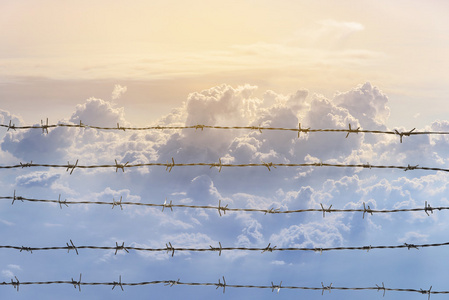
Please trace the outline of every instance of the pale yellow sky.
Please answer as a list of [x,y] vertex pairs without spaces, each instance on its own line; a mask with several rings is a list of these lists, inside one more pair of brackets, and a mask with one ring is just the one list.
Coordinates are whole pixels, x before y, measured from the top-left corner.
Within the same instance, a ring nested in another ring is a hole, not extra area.
[[164,80],[173,82],[188,81],[199,87],[207,88],[209,84],[222,83],[241,84],[248,83],[288,93],[303,88],[326,94],[346,90],[366,81],[370,81],[402,102],[408,99],[430,98],[441,105],[448,95],[449,39],[449,1],[366,1],[270,1],[260,0],[220,1],[176,0],[154,1],[58,1],[52,0],[30,1],[16,1],[4,0],[0,4],[0,82],[26,81],[28,77],[72,81],[112,80],[116,82],[137,80],[151,82]]

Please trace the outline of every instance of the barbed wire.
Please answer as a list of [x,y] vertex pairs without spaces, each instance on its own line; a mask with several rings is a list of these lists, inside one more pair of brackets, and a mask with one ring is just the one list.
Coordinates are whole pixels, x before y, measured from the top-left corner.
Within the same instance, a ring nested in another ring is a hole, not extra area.
[[34,251],[67,250],[68,254],[71,250],[75,250],[76,254],[79,254],[78,250],[82,249],[101,250],[115,250],[115,256],[118,251],[124,251],[128,253],[131,250],[149,252],[166,252],[173,257],[176,251],[181,252],[218,252],[220,257],[223,251],[257,251],[263,253],[277,251],[296,251],[317,252],[321,254],[324,252],[332,251],[351,250],[363,250],[368,252],[374,249],[402,249],[400,248],[414,249],[434,247],[448,246],[449,242],[428,244],[410,244],[406,243],[398,245],[356,246],[326,247],[283,247],[271,246],[271,242],[265,247],[223,247],[220,241],[217,247],[210,245],[209,248],[174,247],[171,242],[166,243],[164,247],[160,248],[146,247],[125,246],[124,241],[120,246],[117,241],[115,246],[98,246],[88,245],[76,246],[71,239],[70,244],[66,242],[66,246],[52,246],[38,247],[5,245],[0,245],[0,249],[13,249],[32,253]]
[[279,293],[282,289],[297,290],[306,290],[321,291],[322,295],[326,292],[331,292],[332,290],[355,291],[383,291],[383,296],[385,296],[385,292],[388,291],[416,293],[427,295],[429,300],[431,294],[449,294],[449,291],[440,291],[432,290],[432,285],[428,290],[424,289],[408,288],[396,288],[386,287],[383,281],[381,285],[375,284],[375,286],[361,287],[345,287],[333,286],[333,284],[325,285],[322,281],[320,286],[308,286],[282,285],[283,280],[278,284],[271,283],[271,285],[258,285],[236,284],[231,284],[227,282],[224,276],[216,282],[183,282],[179,279],[175,280],[161,280],[137,282],[122,282],[122,278],[119,274],[119,280],[110,282],[82,282],[82,275],[81,273],[78,282],[72,278],[69,280],[47,281],[36,281],[20,282],[18,278],[16,277],[9,282],[0,282],[0,286],[13,286],[18,292],[20,286],[27,285],[40,285],[63,284],[72,285],[81,292],[81,286],[112,286],[112,290],[119,286],[123,292],[124,290],[124,286],[133,286],[156,285],[162,284],[169,287],[185,285],[186,286],[211,286],[221,290],[225,293],[226,288],[270,289]]
[[162,208],[163,212],[165,208],[169,208],[172,212],[174,208],[179,208],[202,209],[217,210],[219,215],[221,216],[227,212],[260,212],[265,214],[287,214],[296,213],[317,212],[321,212],[324,218],[326,213],[333,213],[331,212],[343,213],[362,212],[363,220],[366,214],[372,215],[376,213],[383,214],[387,213],[412,212],[424,211],[430,217],[429,211],[432,215],[434,210],[449,210],[448,206],[433,207],[425,201],[424,207],[414,208],[392,209],[372,209],[363,202],[363,208],[358,209],[356,208],[352,209],[348,208],[341,209],[333,208],[331,204],[327,209],[320,203],[321,208],[311,208],[291,210],[281,210],[283,209],[273,207],[268,209],[258,208],[236,208],[228,207],[228,204],[222,206],[222,200],[219,199],[218,206],[206,205],[173,204],[172,200],[168,203],[166,198],[163,204],[153,203],[132,202],[122,201],[123,197],[121,196],[119,201],[117,201],[113,198],[112,202],[102,201],[66,201],[68,200],[61,201],[61,195],[60,193],[58,199],[42,199],[28,198],[16,195],[15,189],[13,196],[0,196],[0,200],[12,200],[12,206],[17,201],[25,202],[54,203],[58,204],[62,210],[62,205],[68,206],[69,204],[100,205],[112,206],[112,209],[118,205],[123,211],[123,206],[132,206],[155,207]]
[[346,139],[350,133],[367,133],[376,134],[399,135],[401,144],[404,136],[419,135],[448,135],[449,132],[443,131],[415,131],[416,127],[408,131],[400,131],[396,129],[392,130],[365,130],[358,127],[354,129],[349,122],[348,129],[322,129],[302,128],[300,122],[298,128],[292,128],[256,126],[229,126],[207,125],[198,124],[196,125],[174,126],[160,126],[134,127],[121,126],[118,122],[116,127],[104,127],[85,124],[80,120],[80,124],[66,124],[62,123],[54,124],[48,124],[48,117],[45,124],[41,119],[41,125],[35,125],[15,126],[10,119],[9,124],[0,124],[0,127],[7,128],[7,131],[20,129],[41,129],[43,133],[48,133],[49,128],[63,127],[76,128],[88,128],[100,130],[115,130],[124,131],[128,130],[132,131],[155,130],[176,130],[195,129],[195,131],[199,129],[202,131],[205,129],[236,130],[255,130],[262,133],[262,130],[273,131],[286,131],[297,132],[298,139],[300,137],[300,133],[307,133],[324,132],[337,133],[341,132],[346,133]]
[[31,163],[21,163],[14,165],[6,165],[0,166],[0,169],[8,169],[32,167],[59,168],[64,168],[72,174],[75,168],[83,169],[106,168],[113,168],[117,173],[119,169],[125,172],[125,168],[146,167],[160,166],[165,167],[167,171],[171,172],[174,167],[206,166],[211,168],[216,167],[221,172],[222,168],[226,168],[235,167],[239,168],[246,167],[265,167],[271,172],[272,168],[283,167],[325,167],[348,168],[381,169],[399,169],[404,171],[415,170],[438,171],[449,172],[449,169],[434,167],[420,167],[419,164],[415,165],[400,166],[398,165],[371,165],[370,163],[362,164],[343,164],[318,162],[312,163],[275,163],[271,162],[251,163],[234,164],[230,163],[222,163],[221,158],[220,158],[218,163],[192,162],[194,163],[176,163],[173,157],[170,163],[168,160],[166,163],[158,162],[145,163],[129,164],[129,162],[124,163],[118,163],[116,159],[114,164],[84,165],[79,165],[77,159],[75,164],[70,164],[70,161],[66,164],[42,164],[30,162]]

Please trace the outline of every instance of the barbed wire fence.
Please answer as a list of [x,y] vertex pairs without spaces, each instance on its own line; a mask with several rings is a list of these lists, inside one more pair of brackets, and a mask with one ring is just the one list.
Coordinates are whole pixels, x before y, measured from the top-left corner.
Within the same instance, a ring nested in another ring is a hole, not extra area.
[[297,132],[297,136],[299,139],[301,133],[316,133],[320,132],[337,133],[347,133],[346,138],[352,133],[358,134],[359,133],[399,135],[401,144],[404,136],[421,135],[449,135],[449,132],[445,131],[418,131],[414,128],[408,131],[400,131],[396,129],[392,130],[379,130],[359,129],[361,127],[353,128],[349,122],[347,129],[335,128],[319,128],[315,129],[302,127],[300,122],[298,128],[290,128],[261,126],[228,126],[206,125],[201,124],[180,126],[158,126],[136,127],[131,127],[121,126],[118,122],[116,127],[109,127],[97,126],[85,124],[80,120],[79,124],[67,124],[63,123],[53,124],[48,124],[48,117],[45,124],[41,119],[41,125],[33,125],[15,126],[10,119],[9,124],[0,124],[0,127],[7,128],[7,131],[14,130],[41,129],[43,133],[48,133],[48,129],[60,127],[73,128],[81,128],[102,130],[135,131],[158,130],[176,130],[195,129],[195,131],[199,129],[202,131],[206,129],[233,130],[255,130],[260,132],[265,131],[282,131]]
[[327,213],[350,213],[359,212],[363,213],[362,218],[364,219],[366,214],[370,215],[377,214],[381,214],[405,212],[415,212],[424,211],[429,217],[435,209],[435,211],[449,210],[448,206],[433,207],[425,201],[424,207],[414,208],[390,209],[372,209],[363,202],[363,208],[358,209],[356,208],[346,208],[340,209],[336,208],[332,208],[332,204],[327,208],[324,207],[322,203],[320,203],[321,208],[311,208],[291,210],[284,210],[274,207],[265,209],[261,208],[236,208],[228,207],[228,204],[222,206],[222,200],[219,200],[218,206],[204,205],[174,204],[172,199],[168,203],[166,198],[163,204],[154,203],[132,202],[122,201],[123,197],[121,195],[120,200],[117,201],[113,198],[112,202],[102,201],[73,201],[61,200],[61,195],[60,193],[58,199],[42,199],[28,198],[16,195],[16,191],[15,190],[13,196],[0,196],[0,200],[12,200],[11,204],[13,205],[16,201],[27,202],[46,203],[57,203],[62,210],[63,206],[73,205],[103,205],[115,207],[120,207],[122,211],[124,206],[156,207],[161,208],[163,212],[166,207],[173,212],[173,208],[205,209],[218,211],[219,217],[227,213],[225,212],[260,212],[266,214],[289,214],[296,213],[319,212],[323,214],[323,219]]
[[[129,246],[116,242],[116,246],[76,246],[71,239],[65,246],[53,246],[39,247],[4,245],[0,245],[0,249],[11,249],[23,252],[61,250],[74,251],[79,256],[79,249],[102,250],[110,250],[115,251],[115,256],[120,250],[129,254],[129,251],[166,252],[173,257],[176,252],[217,252],[220,257],[223,251],[257,251],[262,253],[280,251],[305,251],[322,253],[328,251],[351,250],[363,250],[368,252],[374,249],[416,249],[434,247],[448,246],[449,242],[428,244],[412,244],[390,245],[310,248],[298,247],[284,247],[271,246],[270,242],[267,247],[223,247],[220,241],[218,246],[206,248],[174,247],[170,241],[164,247],[156,248],[149,248]],[[179,280],[165,280],[124,283],[119,275],[119,281],[105,282],[81,282],[81,273],[79,280],[39,281],[20,282],[17,277],[9,282],[0,282],[4,286],[12,285],[18,292],[21,285],[35,285],[68,284],[73,286],[81,291],[81,286],[112,286],[112,290],[119,286],[123,291],[125,286],[153,285],[160,284],[171,287],[175,285],[198,286],[210,286],[223,289],[223,294],[227,288],[270,289],[279,293],[281,289],[315,290],[323,292],[335,290],[368,290],[383,291],[384,297],[386,291],[407,292],[428,295],[429,300],[431,294],[449,294],[449,291],[433,291],[431,285],[429,289],[397,288],[387,288],[384,284],[368,287],[338,287],[321,283],[321,287],[301,286],[288,286],[280,284],[260,285],[228,284],[224,277],[216,283],[208,282],[183,282]],[[437,171],[449,172],[449,169],[414,165],[401,166],[397,165],[343,164],[317,162],[313,163],[277,163],[269,162],[238,164],[223,164],[220,158],[218,163],[178,163],[172,158],[171,162],[163,163],[157,162],[136,164],[120,163],[95,165],[84,165],[78,164],[79,160],[74,164],[56,164],[20,163],[16,165],[2,165],[0,169],[10,169],[36,167],[53,168],[63,168],[72,175],[75,169],[113,168],[117,172],[126,168],[162,166],[170,173],[174,167],[206,166],[210,168],[217,167],[220,173],[222,168],[237,167],[266,167],[270,172],[272,168],[285,167],[327,167],[377,169],[399,169],[405,171],[414,170]],[[298,128],[291,128],[252,126],[214,126],[208,125],[174,126],[124,127],[117,123],[117,127],[104,127],[88,125],[82,123],[76,124],[49,124],[47,119],[45,123],[41,120],[41,125],[25,126],[15,126],[11,121],[7,124],[0,124],[9,131],[32,129],[39,129],[48,135],[49,129],[59,127],[95,129],[100,130],[138,131],[147,130],[179,130],[198,129],[237,130],[255,130],[261,133],[265,131],[285,131],[296,132],[299,139],[301,132],[306,134],[322,132],[335,133],[346,133],[346,138],[353,133],[361,133],[394,135],[399,136],[401,144],[404,136],[408,137],[414,135],[449,135],[447,131],[415,131],[416,127],[409,131],[364,130],[359,127],[355,129],[349,124],[348,129],[320,129],[302,128],[300,122]],[[166,200],[164,204],[132,202],[120,201],[105,202],[101,201],[61,201],[60,195],[58,200],[26,198],[21,196],[16,196],[15,191],[13,196],[2,196],[0,199],[16,201],[57,203],[61,207],[76,204],[120,206],[122,210],[124,205],[159,207],[163,209],[184,208],[217,210],[220,216],[228,211],[260,212],[267,214],[282,214],[312,212],[319,212],[323,214],[334,212],[361,212],[364,219],[366,214],[424,211],[428,215],[435,210],[448,210],[449,207],[432,207],[426,201],[424,207],[404,209],[390,209],[380,210],[372,209],[363,202],[363,208],[357,209],[332,209],[332,204],[327,208],[320,204],[321,208],[313,208],[294,210],[282,210],[278,208],[232,208],[227,205],[222,206],[220,200],[218,206],[174,204]]]
[[449,291],[445,290],[438,291],[436,290],[432,290],[432,285],[428,290],[420,288],[421,289],[411,288],[398,288],[386,287],[383,281],[382,285],[378,285],[365,287],[345,287],[333,286],[332,283],[325,285],[321,281],[321,287],[286,285],[282,285],[283,280],[278,284],[271,283],[271,285],[258,285],[236,284],[231,284],[227,282],[224,276],[216,282],[183,282],[179,279],[175,280],[162,280],[139,282],[122,282],[122,278],[119,274],[119,281],[103,282],[82,282],[82,274],[80,274],[78,281],[71,278],[71,280],[47,281],[38,281],[20,282],[18,278],[11,279],[11,282],[0,282],[0,285],[9,286],[13,286],[18,292],[20,286],[27,285],[48,285],[55,284],[72,285],[81,292],[81,286],[112,286],[112,290],[119,286],[123,292],[125,287],[129,286],[162,285],[171,287],[176,286],[189,286],[206,287],[211,286],[221,290],[225,293],[226,288],[266,289],[271,289],[272,292],[276,291],[278,293],[282,290],[304,290],[321,291],[322,296],[326,292],[331,292],[332,290],[349,291],[362,291],[364,290],[382,292],[384,297],[387,291],[417,293],[427,295],[429,300],[432,294],[449,294]]

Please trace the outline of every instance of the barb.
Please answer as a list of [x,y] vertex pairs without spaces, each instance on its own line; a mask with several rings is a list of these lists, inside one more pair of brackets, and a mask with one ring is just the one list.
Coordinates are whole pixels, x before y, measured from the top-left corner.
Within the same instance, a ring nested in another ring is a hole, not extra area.
[[[262,163],[224,164],[219,165],[216,163],[199,162],[189,163],[175,163],[173,157],[171,162],[164,163],[158,162],[145,163],[129,164],[129,161],[125,164],[119,164],[116,160],[114,164],[92,165],[76,165],[76,168],[83,169],[108,168],[115,168],[117,173],[120,168],[124,173],[124,168],[165,166],[170,173],[173,167],[185,167],[202,166],[227,168],[234,167],[240,168],[247,167],[263,167],[268,168],[271,172],[271,167],[275,168],[280,167],[326,167],[349,168],[386,169],[417,170],[449,172],[449,169],[434,167],[421,167],[418,165],[414,166],[386,165],[347,164],[329,163],[323,163],[322,161],[314,163],[277,163],[269,162],[271,163],[260,162]],[[61,164],[40,164],[35,163],[29,164],[26,167],[62,168],[66,168],[70,167],[73,168],[73,165]],[[0,169],[6,169],[23,168],[25,165],[21,163],[14,165],[0,165]]]
[[124,127],[120,127],[119,123],[117,123],[117,128],[118,130],[122,130],[125,131],[125,128]]
[[217,289],[221,287],[223,288],[223,294],[225,293],[225,289],[227,284],[226,283],[225,277],[223,275],[222,279],[223,277],[223,282],[222,284],[219,278],[218,282],[219,283],[215,285],[217,286],[216,289]]
[[117,252],[117,251],[122,250],[126,251],[128,254],[129,252],[125,246],[124,247],[124,242],[121,243],[123,244],[119,246],[117,242],[116,241],[115,254],[116,256]]
[[383,290],[383,296],[384,298],[386,289],[384,285],[384,282],[382,282],[382,287],[380,287],[380,286],[376,284],[377,288],[377,291],[382,290]]
[[112,289],[113,291],[116,286],[121,286],[119,287],[123,290],[121,291],[124,291],[121,280],[121,275],[119,275],[119,282],[115,282],[114,280]]
[[300,137],[300,133],[302,132],[307,133],[310,131],[310,127],[305,129],[301,128],[301,123],[299,123],[298,135],[298,139]]
[[179,284],[180,282],[180,280],[179,277],[177,281],[171,280],[169,282],[163,285],[167,286],[174,287],[172,286]]
[[69,161],[68,161],[67,165],[67,169],[66,171],[67,173],[70,169],[71,171],[70,170],[70,175],[72,174],[78,163],[78,158],[76,162],[74,165],[71,165]]
[[329,292],[330,293],[332,289],[332,283],[328,286],[324,286],[323,282],[321,282],[322,288],[322,295],[323,295],[325,290],[328,290]]
[[373,215],[373,211],[371,209],[369,205],[368,204],[368,209],[366,208],[365,203],[364,201],[363,204],[363,218],[364,220],[365,213],[369,213],[369,214]]
[[197,131],[197,129],[201,129],[202,132],[204,129],[204,125],[195,125],[194,128],[195,126],[195,131]]
[[228,208],[228,204],[225,204],[227,205],[223,207],[222,205],[221,207],[221,200],[219,200],[219,204],[217,209],[220,217],[222,216],[221,211],[223,211],[223,214],[226,214],[226,210],[230,210]]
[[[166,247],[167,248],[163,249],[167,251],[167,253],[172,252],[172,255],[171,256],[173,257],[175,252],[175,248],[172,245],[170,241],[167,246],[167,244],[166,243]],[[133,249],[134,249],[134,247],[130,248]]]
[[219,252],[219,256],[221,256],[222,249],[223,249],[220,241],[219,243],[219,248],[215,248],[210,245],[211,252],[212,251],[217,251]]
[[425,206],[424,210],[427,215],[430,216],[428,212],[429,210],[433,215],[433,209],[430,204],[427,203],[427,201],[425,201]]
[[218,206],[198,205],[174,204],[170,200],[170,203],[164,202],[163,204],[153,203],[131,202],[125,202],[121,200],[118,202],[113,199],[113,202],[93,201],[61,201],[60,194],[58,199],[53,200],[49,199],[36,199],[19,196],[13,195],[15,196],[0,196],[0,200],[19,200],[23,202],[56,203],[62,210],[62,205],[74,204],[83,205],[95,205],[118,206],[122,207],[127,205],[132,206],[159,207],[163,209],[167,207],[171,209],[176,208],[201,209],[218,210],[221,217],[223,213],[230,212],[258,212],[266,214],[280,214],[303,213],[314,213],[312,212],[329,213],[333,212],[342,213],[348,213],[359,212],[363,213],[363,218],[366,213],[373,215],[378,214],[424,211],[429,216],[429,212],[433,214],[434,211],[449,210],[449,206],[436,207],[432,207],[425,201],[425,207],[396,209],[371,209],[369,205],[364,204],[364,207],[360,209],[343,209],[331,208],[332,205],[327,209],[323,207],[319,208],[310,208],[294,210],[282,210],[279,208],[234,208],[226,206],[222,206],[220,199]]
[[27,167],[31,167],[32,165],[32,161],[29,163],[22,164],[22,162],[20,162],[20,164],[22,168]]
[[277,286],[272,283],[274,282],[271,282],[272,290],[273,293],[275,289],[276,291],[277,289],[277,294],[279,294],[280,290],[282,287],[282,280],[278,286],[277,284]]
[[409,163],[408,166],[403,170],[406,171],[410,170],[414,170],[420,165],[411,166]]
[[23,198],[19,196],[16,197],[16,190],[14,190],[14,193],[12,198],[13,200],[11,205],[13,205],[16,200],[21,200],[19,201],[23,202]]
[[323,218],[325,218],[325,214],[326,212],[331,213],[331,209],[332,205],[330,205],[328,209],[325,209],[322,204],[323,203],[320,203],[322,212],[323,212]]
[[11,129],[14,129],[12,130],[16,131],[15,124],[11,125],[12,120],[10,120],[8,126],[7,125],[7,129],[8,127],[7,132]]
[[261,127],[259,123],[259,126],[253,126],[248,129],[254,130],[258,130],[261,134],[262,133],[262,129],[266,129],[262,127]]
[[48,124],[48,118],[47,117],[46,122],[45,126],[43,122],[41,119],[41,124],[42,132],[48,134],[48,129],[50,126]]
[[321,132],[334,133],[367,133],[374,134],[399,135],[402,143],[402,136],[421,135],[448,135],[449,132],[441,131],[415,131],[416,128],[405,132],[399,132],[396,128],[392,131],[384,130],[366,130],[358,128],[354,130],[350,125],[348,129],[338,128],[318,128],[314,129],[308,128],[302,128],[299,122],[299,128],[270,127],[256,126],[223,126],[205,125],[199,124],[195,125],[175,126],[162,126],[132,127],[126,127],[120,126],[118,122],[116,127],[106,127],[84,124],[80,120],[80,124],[67,124],[61,123],[48,125],[48,117],[47,119],[47,123],[45,125],[41,119],[41,126],[29,126],[31,125],[19,126],[11,125],[11,119],[9,124],[0,124],[0,127],[16,130],[35,129],[42,129],[44,133],[48,133],[48,128],[64,127],[103,130],[134,131],[157,130],[176,130],[201,129],[202,132],[205,129],[230,130],[258,130],[261,134],[263,130],[272,131],[290,131],[298,133],[298,139],[301,132],[308,133],[312,132],[315,133]]
[[60,204],[60,209],[62,209],[62,204],[64,204],[67,208],[68,206],[66,202],[68,200],[65,199],[62,203],[60,199],[61,198],[61,194],[59,194],[58,200],[59,206]]
[[268,208],[265,212],[265,216],[268,212],[270,214],[283,213],[283,211],[281,211],[278,207],[277,209],[271,208],[269,210]]
[[409,244],[405,243],[400,245],[354,246],[329,247],[323,248],[297,247],[272,247],[270,242],[267,247],[222,247],[220,242],[220,248],[215,248],[211,246],[208,248],[180,247],[176,248],[170,242],[161,248],[155,248],[137,247],[129,246],[125,248],[123,242],[121,246],[117,244],[113,246],[75,246],[70,239],[71,246],[67,242],[65,246],[53,246],[39,247],[4,245],[0,245],[0,249],[8,249],[37,251],[69,250],[67,251],[74,250],[78,253],[78,249],[107,250],[124,250],[129,253],[129,250],[153,252],[164,252],[170,253],[173,258],[175,251],[194,252],[212,252],[219,251],[220,254],[223,251],[257,251],[261,253],[279,251],[297,251],[320,252],[351,250],[359,250],[388,249],[412,249],[427,248],[445,246],[449,246],[449,242],[426,244]]
[[78,285],[79,292],[81,292],[81,278],[82,274],[80,272],[80,278],[78,282],[76,281],[72,278],[72,285],[73,283],[75,290]]
[[172,169],[175,165],[174,159],[172,156],[172,163],[169,163],[167,160],[166,169],[167,172],[167,168],[169,172],[170,173]]
[[166,207],[170,208],[173,213],[173,206],[172,201],[171,199],[169,204],[167,204],[167,199],[166,197],[162,208],[162,213]]
[[413,129],[407,132],[397,132],[399,131],[395,129],[394,131],[396,132],[394,133],[400,136],[400,143],[402,143],[402,140],[403,136],[410,136],[416,128],[413,128]]
[[184,286],[207,287],[215,285],[216,289],[223,288],[223,293],[225,293],[226,288],[255,289],[265,289],[278,292],[282,289],[321,291],[323,295],[325,291],[337,290],[344,291],[383,291],[385,296],[385,291],[390,291],[421,294],[428,295],[429,300],[431,294],[449,294],[449,290],[439,290],[441,291],[432,290],[432,285],[427,291],[420,288],[388,288],[384,286],[384,283],[380,286],[376,284],[375,286],[361,287],[334,286],[331,284],[326,287],[322,281],[321,286],[308,286],[282,285],[283,280],[276,286],[272,281],[270,285],[240,284],[228,284],[224,276],[216,282],[181,282],[180,279],[176,280],[162,280],[135,282],[126,283],[121,281],[121,274],[119,277],[119,281],[105,282],[81,282],[81,273],[79,281],[71,280],[45,281],[19,282],[16,276],[15,281],[11,278],[11,282],[0,282],[0,286],[6,286],[10,285],[18,290],[19,285],[45,285],[60,284],[73,285],[76,289],[77,285],[80,291],[81,291],[80,285],[97,286],[112,286],[113,289],[118,286],[124,291],[123,286],[136,286],[157,285],[161,284],[170,287],[183,285]]
[[112,209],[116,206],[120,206],[121,210],[123,210],[122,203],[122,196],[121,196],[119,201],[117,202],[116,203],[114,198],[113,197]]
[[270,248],[271,243],[269,243],[267,247],[263,249],[261,250],[263,250],[262,253],[267,252],[271,252],[277,248],[277,246],[271,247]]
[[348,129],[347,134],[345,138],[349,138],[348,137],[350,133],[354,133],[358,134],[359,132],[360,127],[358,127],[358,128],[354,130],[351,128],[351,124],[349,122],[349,131]]
[[430,300],[432,286],[430,286],[429,290],[422,290],[421,288],[421,293],[424,294],[428,294],[428,300]]
[[118,173],[118,169],[121,169],[124,173],[124,168],[127,167],[127,166],[129,162],[127,162],[124,164],[118,164],[117,160],[115,160],[116,173],[117,171]]
[[267,167],[269,171],[271,171],[270,167],[276,168],[276,167],[272,162],[268,163],[266,163],[262,161],[262,164]]
[[[221,172],[222,166],[221,158],[219,158],[219,162],[218,164],[214,164],[210,166],[210,168],[214,167],[218,167],[219,168],[219,172]],[[174,164],[174,161],[173,162]]]
[[19,291],[19,287],[20,283],[17,277],[15,276],[14,276],[16,281],[15,282],[12,278],[11,281],[12,286],[13,284],[13,289],[14,287],[17,291],[17,292]]
[[29,252],[32,254],[32,249],[30,247],[26,247],[22,246],[22,249],[21,247],[20,252],[24,251]]
[[413,248],[419,250],[418,246],[414,245],[415,244],[410,244],[404,243],[404,244],[408,249],[409,250]]
[[[67,252],[69,253],[70,250],[74,249],[77,255],[79,255],[77,247],[75,246],[72,240],[70,240],[71,245],[70,246],[67,242],[66,245],[67,243],[67,247],[62,247],[60,248],[64,248],[68,250]],[[54,247],[52,248],[56,248],[58,247]]]

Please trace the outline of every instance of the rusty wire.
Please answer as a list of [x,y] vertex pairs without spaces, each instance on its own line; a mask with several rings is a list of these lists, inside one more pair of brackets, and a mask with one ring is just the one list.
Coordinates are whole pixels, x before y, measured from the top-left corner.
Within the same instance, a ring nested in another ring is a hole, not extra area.
[[349,124],[348,129],[320,129],[302,128],[300,122],[298,128],[268,127],[260,126],[229,126],[207,125],[198,124],[196,125],[174,126],[158,126],[136,127],[131,127],[121,126],[118,122],[116,127],[104,127],[84,124],[81,120],[79,124],[66,124],[62,123],[54,124],[48,124],[48,117],[45,124],[41,119],[41,125],[35,125],[15,126],[10,120],[9,124],[0,124],[0,127],[7,128],[7,131],[21,129],[41,129],[43,133],[48,133],[49,128],[63,127],[76,128],[88,128],[100,130],[138,131],[149,130],[176,130],[195,129],[195,131],[199,129],[202,131],[205,129],[238,130],[255,130],[261,133],[266,130],[269,131],[284,131],[297,132],[298,139],[301,132],[306,133],[322,132],[339,133],[339,132],[346,133],[346,139],[350,133],[367,133],[376,134],[399,135],[401,144],[404,136],[419,135],[448,135],[449,132],[441,131],[415,131],[416,127],[408,131],[400,131],[396,129],[392,130],[364,130],[359,127],[355,129]]
[[326,292],[331,292],[332,290],[355,291],[382,291],[384,296],[386,291],[417,293],[427,295],[429,300],[431,294],[449,294],[449,291],[439,291],[433,290],[431,285],[429,289],[403,288],[397,288],[385,287],[384,281],[381,285],[375,284],[375,286],[361,287],[343,287],[335,286],[331,283],[330,285],[324,285],[323,281],[320,286],[306,286],[288,285],[282,284],[283,280],[278,284],[271,283],[271,285],[260,285],[232,284],[228,283],[224,277],[216,282],[183,282],[179,279],[175,280],[164,280],[133,282],[122,282],[121,274],[119,277],[119,281],[103,282],[82,282],[80,273],[80,279],[77,281],[72,278],[71,280],[45,281],[34,281],[22,282],[16,277],[9,282],[0,282],[0,286],[12,286],[19,292],[19,286],[28,285],[46,285],[59,284],[72,285],[81,292],[81,286],[112,286],[112,289],[119,286],[123,292],[124,290],[124,286],[134,286],[157,285],[162,284],[169,287],[185,285],[183,286],[211,286],[222,290],[224,294],[227,288],[270,289],[273,293],[275,290],[278,294],[282,290],[306,290],[321,291],[322,295]]
[[329,208],[325,208],[321,203],[321,208],[311,208],[291,210],[283,210],[279,208],[269,208],[265,209],[261,208],[234,208],[222,205],[222,200],[219,200],[218,206],[208,205],[173,204],[172,199],[168,204],[166,199],[162,204],[154,203],[147,203],[122,201],[122,195],[119,201],[115,201],[114,198],[112,202],[102,201],[73,201],[61,200],[61,195],[59,195],[58,199],[42,199],[28,198],[16,195],[16,191],[15,190],[13,196],[0,196],[0,200],[12,200],[11,204],[15,204],[15,201],[45,203],[54,203],[58,204],[62,210],[63,205],[67,206],[73,204],[78,205],[82,204],[87,205],[104,205],[114,207],[119,206],[123,211],[123,206],[132,206],[155,207],[162,208],[162,212],[166,208],[170,208],[171,212],[175,208],[206,209],[213,210],[217,210],[220,216],[221,216],[227,212],[260,212],[265,214],[288,214],[295,213],[318,212],[322,212],[324,218],[326,213],[330,213],[334,212],[339,213],[346,213],[359,212],[363,213],[363,219],[366,213],[372,215],[376,213],[383,214],[387,213],[412,212],[424,211],[429,216],[430,216],[429,212],[433,214],[433,211],[449,210],[448,206],[433,207],[425,201],[424,207],[396,209],[384,209],[380,210],[376,209],[372,209],[363,202],[363,208],[357,209],[342,209],[332,208],[331,204]]
[[115,250],[115,255],[119,251],[124,251],[129,253],[129,250],[149,252],[166,252],[173,257],[176,252],[218,252],[220,257],[223,251],[257,251],[263,253],[277,251],[299,251],[316,252],[321,253],[330,251],[353,250],[363,250],[368,252],[375,249],[416,249],[434,247],[448,246],[449,242],[442,243],[422,244],[412,244],[406,243],[398,245],[356,246],[326,247],[282,247],[272,246],[270,242],[267,247],[223,247],[220,242],[218,247],[214,247],[211,245],[207,248],[177,247],[173,246],[171,242],[166,243],[165,247],[154,248],[150,247],[145,247],[125,246],[124,242],[120,245],[116,242],[116,246],[98,246],[86,245],[76,246],[71,239],[70,244],[66,242],[66,246],[54,246],[34,247],[28,246],[0,245],[0,249],[12,249],[26,252],[41,251],[64,250],[71,251],[69,250],[74,250],[78,256],[78,250],[82,249],[101,250]]

